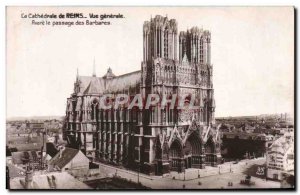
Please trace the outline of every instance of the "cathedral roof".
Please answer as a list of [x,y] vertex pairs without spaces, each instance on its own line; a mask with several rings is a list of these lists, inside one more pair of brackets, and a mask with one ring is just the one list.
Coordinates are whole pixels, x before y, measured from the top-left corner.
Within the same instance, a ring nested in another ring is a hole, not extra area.
[[88,85],[84,92],[84,94],[99,94],[103,92],[103,79],[100,79],[96,77],[92,77],[91,80]]
[[140,82],[141,76],[141,71],[137,71],[118,76],[115,76],[112,72],[110,68],[107,73],[102,77],[90,76],[78,76],[78,80],[80,88],[80,89],[78,93],[87,94],[96,94],[111,93],[115,92],[122,91],[125,89],[131,88],[135,88],[137,84],[141,83]]
[[113,78],[115,79],[106,80],[106,92],[113,92],[122,91],[123,89],[134,88],[135,88],[138,83],[140,83],[141,75],[141,71],[137,71],[129,73]]
[[102,78],[90,76],[78,76],[78,80],[80,87],[79,93],[86,94],[95,94],[102,93],[104,90],[104,82]]

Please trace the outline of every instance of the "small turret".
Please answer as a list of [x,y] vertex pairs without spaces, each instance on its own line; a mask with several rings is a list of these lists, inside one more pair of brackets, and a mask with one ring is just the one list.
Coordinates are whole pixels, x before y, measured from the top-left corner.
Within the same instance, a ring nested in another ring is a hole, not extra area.
[[111,79],[115,77],[116,77],[112,71],[113,70],[109,67],[106,74],[102,77],[105,79]]

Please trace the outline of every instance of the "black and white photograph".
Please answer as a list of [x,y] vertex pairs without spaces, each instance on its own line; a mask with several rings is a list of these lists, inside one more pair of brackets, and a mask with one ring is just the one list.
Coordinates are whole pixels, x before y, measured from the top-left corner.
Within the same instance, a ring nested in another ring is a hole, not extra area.
[[295,190],[296,145],[295,130],[295,7],[290,6],[92,6],[6,6],[6,144],[6,190],[107,190],[222,190]]

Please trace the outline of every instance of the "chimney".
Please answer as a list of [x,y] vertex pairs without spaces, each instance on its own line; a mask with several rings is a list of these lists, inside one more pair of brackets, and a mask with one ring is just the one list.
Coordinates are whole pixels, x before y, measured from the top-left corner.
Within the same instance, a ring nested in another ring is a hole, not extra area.
[[33,175],[33,171],[31,167],[29,166],[28,166],[26,171],[25,182],[25,189],[32,189]]
[[60,147],[59,154],[59,158],[63,157],[62,156],[62,153],[64,149],[64,147]]
[[59,135],[57,133],[55,136],[55,141],[54,142],[56,146],[58,143]]
[[287,113],[285,113],[285,122],[287,119]]

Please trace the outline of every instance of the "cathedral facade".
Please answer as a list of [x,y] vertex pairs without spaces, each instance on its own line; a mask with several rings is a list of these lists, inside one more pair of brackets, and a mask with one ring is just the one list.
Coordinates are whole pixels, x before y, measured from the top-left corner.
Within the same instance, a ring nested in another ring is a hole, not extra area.
[[[188,168],[205,168],[205,166],[216,166],[220,158],[220,136],[214,120],[215,105],[213,83],[213,67],[211,63],[211,35],[209,31],[194,27],[184,32],[177,33],[177,20],[157,15],[149,21],[144,22],[143,29],[143,59],[140,70],[122,75],[116,76],[110,68],[104,76],[98,78],[95,73],[91,76],[77,76],[74,86],[74,91],[67,100],[66,116],[63,131],[64,136],[70,147],[81,149],[91,160],[113,164],[122,166],[149,174],[161,175],[172,170],[181,172]],[[156,94],[160,97],[165,96],[172,100],[173,94],[184,96],[189,103],[194,96],[194,104],[199,109],[181,109],[171,106],[151,105],[149,109],[129,108],[127,104],[121,105],[104,110],[100,105],[101,97],[110,93],[112,105],[117,94],[127,94],[131,99],[139,93],[145,100],[150,94]]]

